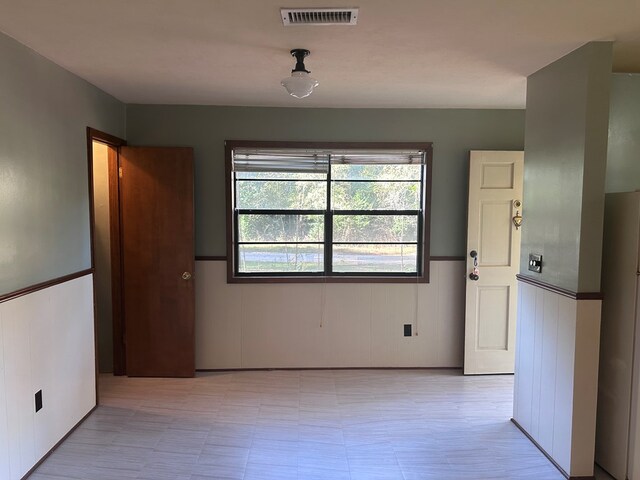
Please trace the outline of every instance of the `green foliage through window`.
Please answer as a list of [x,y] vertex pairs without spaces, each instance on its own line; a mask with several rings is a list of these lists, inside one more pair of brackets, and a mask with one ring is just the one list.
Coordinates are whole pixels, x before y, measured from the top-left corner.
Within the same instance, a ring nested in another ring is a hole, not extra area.
[[420,258],[423,239],[425,164],[345,164],[329,162],[324,174],[321,168],[311,172],[290,170],[274,171],[239,171],[233,173],[236,274],[339,275],[416,275],[421,273]]

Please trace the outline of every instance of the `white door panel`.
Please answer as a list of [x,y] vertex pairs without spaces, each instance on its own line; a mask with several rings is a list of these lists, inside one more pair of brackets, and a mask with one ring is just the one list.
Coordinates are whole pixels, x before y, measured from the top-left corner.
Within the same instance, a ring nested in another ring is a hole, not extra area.
[[[471,151],[470,159],[467,254],[475,250],[476,258],[467,255],[466,290],[465,350],[464,374],[514,373],[514,359],[517,286],[515,277],[519,267],[520,243],[520,231],[514,226],[512,219],[516,212],[521,210],[522,192],[524,152],[516,151]],[[478,280],[469,277],[476,267],[478,272]]]
[[[510,189],[514,188],[514,173],[515,167],[514,162],[508,162],[491,163],[490,161],[483,164],[481,170],[481,181],[480,188],[484,190],[506,189]],[[494,152],[499,154],[505,152]]]
[[509,324],[508,320],[509,300],[509,294],[510,286],[482,286],[478,287],[476,316],[477,320],[477,332],[476,350],[508,350],[508,342]]
[[478,219],[480,228],[479,235],[479,267],[492,266],[511,266],[512,255],[511,254],[511,234],[513,227],[511,220],[512,200],[493,200],[487,201],[483,200],[480,204],[479,213],[480,218]]

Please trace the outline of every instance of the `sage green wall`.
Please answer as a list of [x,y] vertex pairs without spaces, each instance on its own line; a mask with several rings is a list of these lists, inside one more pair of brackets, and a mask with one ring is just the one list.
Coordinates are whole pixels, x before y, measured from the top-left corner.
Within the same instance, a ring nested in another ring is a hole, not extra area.
[[85,269],[90,268],[90,243],[86,127],[91,126],[115,135],[124,136],[125,108],[122,103],[10,38],[0,33],[0,226],[0,294],[11,292],[21,288]]
[[355,141],[432,141],[434,145],[431,239],[431,255],[465,255],[468,167],[468,150],[476,149],[522,150],[524,135],[524,110],[386,109],[331,109],[194,106],[170,106],[128,105],[127,110],[127,139],[131,145],[193,146],[195,150],[196,255],[225,255],[224,140]]
[[[608,42],[593,42],[582,47],[528,77],[525,141],[524,188],[521,273],[550,284],[576,292],[599,291],[606,159],[612,53],[612,45]],[[528,253],[539,253],[543,255],[543,272],[538,274],[528,271]]]
[[612,77],[607,166],[606,181],[606,192],[622,192],[640,190],[640,74],[614,74]]

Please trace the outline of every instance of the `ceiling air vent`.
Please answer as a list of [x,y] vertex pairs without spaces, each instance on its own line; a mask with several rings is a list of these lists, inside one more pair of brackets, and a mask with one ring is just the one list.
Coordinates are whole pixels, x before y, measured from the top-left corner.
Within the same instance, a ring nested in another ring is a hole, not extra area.
[[286,8],[281,8],[281,15],[284,26],[305,25],[355,25],[357,22],[358,12],[359,8],[302,8],[298,9]]

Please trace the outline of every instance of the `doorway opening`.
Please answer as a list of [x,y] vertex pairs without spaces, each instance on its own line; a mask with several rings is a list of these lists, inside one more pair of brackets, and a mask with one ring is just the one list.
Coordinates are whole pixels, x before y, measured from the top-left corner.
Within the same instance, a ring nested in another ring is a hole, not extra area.
[[188,147],[128,147],[125,141],[88,127],[87,134],[91,223],[92,267],[94,271],[95,291],[96,372],[118,375],[145,376],[192,377],[195,372],[195,306],[193,274],[194,267],[193,198],[193,150]]
[[118,180],[119,162],[119,149],[127,143],[123,140],[91,128],[87,128],[89,188],[91,226],[92,266],[94,273],[94,297],[96,360],[96,373],[112,373],[116,375],[126,375],[126,370],[123,336],[122,284],[119,190]]

